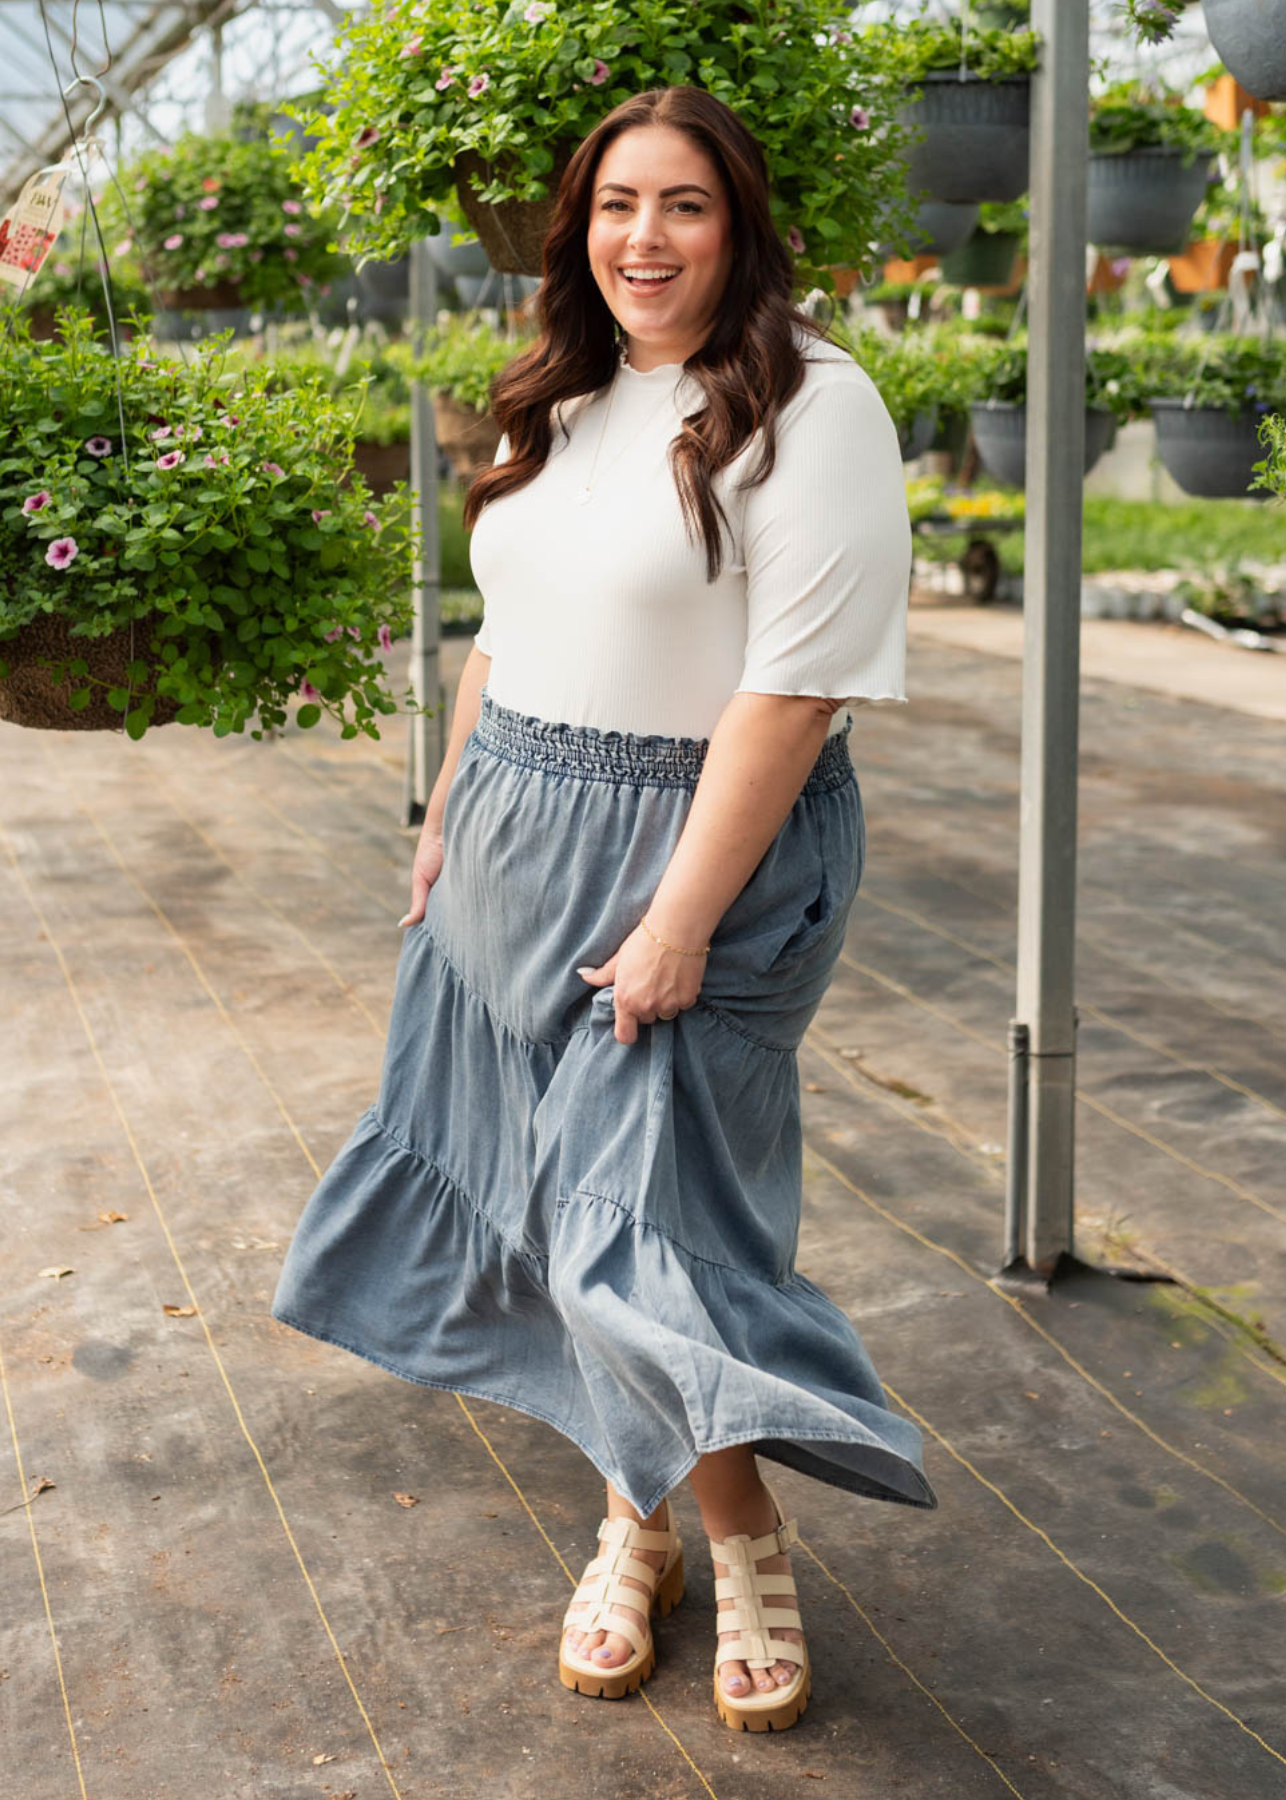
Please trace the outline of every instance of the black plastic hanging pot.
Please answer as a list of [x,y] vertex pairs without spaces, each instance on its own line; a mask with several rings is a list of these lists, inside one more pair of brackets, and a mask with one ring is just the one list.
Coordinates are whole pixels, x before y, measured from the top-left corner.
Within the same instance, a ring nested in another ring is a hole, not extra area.
[[937,431],[938,417],[938,407],[934,405],[918,414],[899,433],[899,442],[902,461],[908,463],[916,460],[927,452],[932,444]]
[[923,77],[921,91],[901,107],[901,119],[910,126],[925,129],[926,137],[910,149],[908,157],[908,187],[914,192],[927,189],[933,199],[955,203],[1015,201],[1028,189],[1030,78],[1026,74],[992,81],[968,75],[962,81],[956,71],[933,70]]
[[1258,434],[1262,415],[1247,407],[1234,414],[1218,407],[1186,406],[1182,398],[1168,397],[1150,400],[1159,457],[1177,484],[1189,495],[1208,498],[1267,497],[1267,490],[1251,490],[1254,464],[1265,456]]
[[1087,240],[1096,246],[1138,253],[1163,253],[1184,248],[1194,214],[1206,194],[1211,158],[1205,151],[1185,165],[1181,151],[1165,147],[1150,147],[1117,154],[1097,153],[1089,156],[1087,198]]
[[[970,411],[970,420],[979,455],[987,470],[997,479],[1020,487],[1025,485],[1026,463],[1026,405],[1012,402],[985,401],[972,404]],[[1109,411],[1087,408],[1085,416],[1085,447],[1084,470],[1087,474],[1113,441],[1116,429],[1115,415]]]
[[958,249],[943,257],[940,265],[943,279],[958,287],[1005,287],[1011,282],[1021,239],[1016,233],[977,231]]
[[1203,0],[1206,28],[1215,52],[1229,73],[1256,98],[1267,101],[1286,99],[1286,20],[1280,0]]

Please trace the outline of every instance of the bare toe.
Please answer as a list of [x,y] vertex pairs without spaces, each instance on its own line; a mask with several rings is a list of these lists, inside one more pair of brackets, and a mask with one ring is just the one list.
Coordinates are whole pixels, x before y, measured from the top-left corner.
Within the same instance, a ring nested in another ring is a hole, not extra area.
[[725,1689],[732,1694],[739,1697],[745,1694],[749,1686],[748,1673],[744,1662],[730,1661],[721,1665],[721,1675]]

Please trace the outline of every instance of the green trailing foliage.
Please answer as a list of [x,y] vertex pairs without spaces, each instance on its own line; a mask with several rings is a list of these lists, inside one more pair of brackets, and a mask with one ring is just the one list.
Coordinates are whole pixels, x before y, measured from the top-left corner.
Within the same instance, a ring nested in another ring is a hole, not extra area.
[[72,707],[87,705],[93,689],[92,642],[134,622],[138,642],[127,685],[107,696],[133,738],[146,733],[160,699],[179,703],[178,722],[255,736],[286,723],[290,701],[303,697],[296,722],[305,728],[329,713],[346,737],[379,735],[377,717],[399,711],[386,679],[384,658],[411,622],[409,500],[403,484],[378,503],[351,469],[353,417],[317,383],[274,389],[266,369],[230,365],[220,338],[180,361],[163,360],[141,336],[116,360],[95,336],[89,315],[68,310],[61,317],[61,341],[34,343],[21,319],[0,341],[0,568],[0,654],[23,626],[56,612],[86,644],[86,655],[57,665],[54,679],[73,678]]

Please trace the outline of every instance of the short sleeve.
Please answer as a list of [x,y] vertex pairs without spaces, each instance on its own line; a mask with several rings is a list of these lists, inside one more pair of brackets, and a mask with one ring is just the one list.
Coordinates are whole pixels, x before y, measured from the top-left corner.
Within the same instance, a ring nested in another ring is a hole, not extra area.
[[911,534],[897,431],[876,388],[861,367],[849,360],[825,362],[808,372],[805,386],[779,415],[776,463],[768,479],[747,491],[743,525],[748,611],[745,658],[737,691],[815,695],[863,702],[904,701],[906,618],[912,559]]
[[[484,600],[483,620],[479,631],[474,635],[473,644],[480,653],[489,657],[493,656],[490,624],[490,620],[486,613]],[[507,434],[502,434],[493,462],[498,463],[505,461],[508,457],[510,448]]]

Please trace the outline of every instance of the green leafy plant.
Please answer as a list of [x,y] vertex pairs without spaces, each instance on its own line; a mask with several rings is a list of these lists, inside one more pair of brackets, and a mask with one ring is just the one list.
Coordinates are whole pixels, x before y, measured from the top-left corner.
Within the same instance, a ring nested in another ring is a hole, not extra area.
[[271,391],[285,391],[307,385],[317,385],[352,416],[356,439],[385,446],[410,441],[411,371],[405,345],[365,345],[341,366],[332,348],[309,337],[294,343],[281,344],[271,353],[239,343],[229,353],[230,366],[243,364],[264,369],[264,381]]
[[1190,399],[1192,406],[1260,414],[1286,412],[1286,341],[1207,333],[1199,336],[1137,339],[1134,355],[1141,382],[1154,397]]
[[1260,428],[1260,437],[1268,453],[1255,467],[1256,479],[1252,486],[1269,490],[1280,498],[1286,499],[1286,417],[1281,412],[1265,415]]
[[[1148,386],[1138,364],[1124,348],[1092,346],[1086,350],[1085,402],[1088,409],[1113,413],[1120,424],[1145,412]],[[1024,405],[1027,397],[1027,340],[1021,336],[1003,343],[982,339],[963,347],[963,366],[971,371],[971,397]]]
[[[99,324],[106,325],[108,314],[96,238],[86,213],[81,212],[65,222],[60,239],[28,287],[17,295],[14,290],[1,290],[11,301],[32,312],[48,313],[68,304],[88,310]],[[136,266],[123,269],[119,264],[109,269],[113,311],[118,323],[130,314],[149,314],[153,308]]]
[[389,5],[347,16],[329,63],[318,61],[330,110],[291,110],[319,143],[301,162],[301,178],[316,203],[341,208],[345,242],[359,257],[393,257],[436,226],[438,209],[455,206],[460,159],[470,152],[489,166],[492,178],[474,185],[481,201],[545,199],[553,189],[558,152],[571,149],[617,103],[651,86],[691,83],[733,107],[763,145],[769,166],[775,221],[796,254],[799,286],[831,286],[827,265],[866,266],[874,239],[909,229],[911,221],[900,160],[908,135],[897,119],[902,83],[888,66],[888,40],[848,30],[831,0],[778,0],[776,5],[747,7],[727,0],[637,0],[627,9],[610,0],[445,1],[429,11],[414,0],[391,0]]
[[958,353],[959,336],[932,326],[891,336],[869,327],[853,329],[838,321],[831,326],[831,337],[852,355],[875,384],[901,436],[906,436],[917,420],[936,407],[941,415],[964,408],[971,396],[964,362]]
[[1192,572],[1176,585],[1175,594],[1192,610],[1230,627],[1241,627],[1277,629],[1286,623],[1286,596],[1278,588],[1265,586],[1264,579],[1236,562]]
[[1160,84],[1125,81],[1110,85],[1090,101],[1090,150],[1093,155],[1120,155],[1144,149],[1164,149],[1179,152],[1186,166],[1202,153],[1214,154],[1224,148],[1229,136],[1203,114],[1185,103],[1183,95]]
[[1006,234],[1018,237],[1024,245],[1027,241],[1029,226],[1029,208],[1025,198],[1009,202],[985,202],[980,206],[977,230],[989,235]]
[[[863,35],[873,44],[883,44],[887,57],[903,82],[912,85],[933,71],[959,71],[962,65],[962,34],[960,24],[935,24],[922,20],[869,26]],[[1033,30],[987,26],[969,28],[963,41],[963,64],[968,74],[989,82],[1030,74],[1039,63],[1039,37]]]
[[432,391],[444,392],[481,415],[489,409],[492,383],[502,369],[529,346],[530,339],[516,340],[482,321],[452,320],[443,328],[427,336],[419,350],[403,352],[403,366]]
[[245,305],[279,306],[288,311],[304,311],[310,286],[324,292],[331,281],[349,270],[349,260],[333,248],[335,220],[311,204],[297,181],[292,151],[267,137],[206,136],[187,132],[170,147],[147,150],[119,174],[122,195],[113,191],[104,201],[105,232],[118,254],[135,262],[156,292],[235,285]]
[[65,310],[61,342],[34,343],[21,320],[0,341],[0,569],[0,660],[22,627],[56,612],[87,652],[56,664],[53,680],[72,679],[71,707],[88,705],[96,685],[92,641],[133,624],[137,640],[125,685],[106,694],[132,738],[145,734],[161,700],[178,703],[178,722],[211,727],[216,735],[281,726],[292,698],[303,697],[296,723],[311,727],[325,711],[341,724],[341,736],[379,736],[377,716],[399,710],[386,685],[384,657],[411,620],[409,499],[403,486],[379,504],[351,469],[353,418],[315,383],[274,391],[264,369],[227,368],[221,338],[181,362],[161,360],[142,337],[116,360],[95,338],[89,315]]

